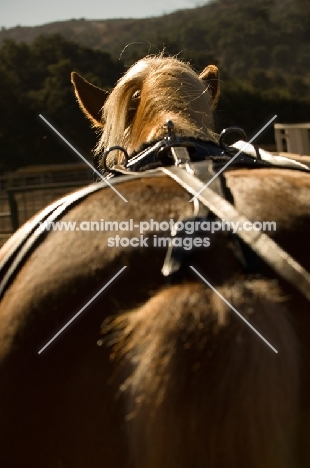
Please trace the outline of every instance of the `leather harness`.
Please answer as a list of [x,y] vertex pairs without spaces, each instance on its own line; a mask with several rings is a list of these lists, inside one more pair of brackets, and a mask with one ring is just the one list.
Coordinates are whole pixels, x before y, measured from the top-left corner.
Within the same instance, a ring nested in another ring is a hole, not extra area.
[[[83,188],[55,202],[34,217],[30,227],[21,230],[10,250],[0,263],[0,299],[23,264],[32,252],[48,233],[40,227],[41,222],[50,223],[54,222],[73,207],[93,193],[103,189],[112,184],[116,185],[125,181],[148,177],[158,177],[167,175],[173,179],[189,193],[196,197],[204,208],[204,218],[211,215],[230,223],[235,222],[244,223],[250,221],[230,203],[228,190],[225,185],[222,171],[229,162],[229,169],[242,168],[281,167],[310,172],[306,166],[290,161],[278,164],[276,156],[265,160],[261,158],[259,150],[255,148],[256,157],[227,146],[220,140],[220,145],[199,140],[175,138],[168,123],[168,136],[141,151],[129,158],[125,149],[118,147],[114,147],[105,152],[101,161],[100,168],[109,182],[103,181]],[[262,232],[241,230],[236,233],[239,239],[248,246],[281,277],[290,283],[310,301],[310,274],[268,236]],[[181,247],[169,247],[162,272],[166,276],[172,278],[179,273],[186,262],[184,258],[189,256]],[[121,149],[127,159],[124,165],[116,165],[110,160],[110,168],[107,164],[108,155],[115,149]],[[198,219],[197,214],[193,219]]]

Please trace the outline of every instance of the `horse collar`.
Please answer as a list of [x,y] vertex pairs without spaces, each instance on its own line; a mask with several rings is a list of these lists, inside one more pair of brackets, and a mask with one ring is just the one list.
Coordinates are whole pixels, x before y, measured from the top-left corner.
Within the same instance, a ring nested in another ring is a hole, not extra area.
[[[231,170],[237,168],[247,168],[280,167],[305,171],[309,171],[308,167],[293,160],[279,156],[275,156],[257,147],[246,142],[246,135],[243,129],[234,126],[223,130],[220,135],[218,144],[213,141],[197,139],[192,137],[183,137],[177,136],[174,132],[174,127],[172,121],[167,121],[165,125],[167,129],[167,135],[162,139],[147,144],[143,144],[139,151],[129,155],[126,149],[120,146],[114,146],[107,149],[100,160],[97,158],[94,162],[96,170],[108,179],[125,173],[134,172],[143,172],[160,167],[177,166],[206,160],[210,160],[214,166],[220,169],[225,165],[225,170]],[[240,141],[229,147],[225,142],[226,136],[232,133],[237,133],[241,134],[245,141]],[[111,153],[116,150],[123,152],[124,160],[122,166],[116,165]],[[95,174],[95,180],[100,182],[100,179]]]

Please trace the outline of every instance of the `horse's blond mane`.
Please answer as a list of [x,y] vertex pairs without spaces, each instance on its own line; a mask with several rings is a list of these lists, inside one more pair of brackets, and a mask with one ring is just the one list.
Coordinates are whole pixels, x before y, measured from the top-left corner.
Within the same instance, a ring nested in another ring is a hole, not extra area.
[[105,148],[117,145],[125,147],[129,153],[139,148],[141,144],[162,137],[165,132],[163,125],[168,118],[172,120],[178,135],[216,141],[213,131],[213,123],[211,105],[211,98],[205,83],[191,68],[188,64],[182,62],[175,58],[160,55],[145,58],[134,64],[119,81],[109,96],[103,108],[103,115],[104,129],[96,149],[97,155]]

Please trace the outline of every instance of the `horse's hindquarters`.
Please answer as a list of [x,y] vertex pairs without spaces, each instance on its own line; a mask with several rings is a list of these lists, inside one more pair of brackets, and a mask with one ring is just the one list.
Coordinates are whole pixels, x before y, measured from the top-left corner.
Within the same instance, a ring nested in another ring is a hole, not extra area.
[[127,394],[129,419],[128,428],[136,468],[187,468],[191,466],[219,468],[225,467],[236,468],[291,468],[295,466],[294,432],[296,428],[299,385],[296,337],[293,331],[284,305],[276,299],[278,293],[271,284],[260,281],[248,281],[244,283],[238,282],[218,290],[277,348],[279,355],[275,353],[225,306],[213,292],[197,285],[171,287],[154,297],[140,309],[124,316],[115,322],[115,327],[123,332],[116,348],[116,354],[123,355],[130,374],[125,384]]
[[[123,467],[133,459],[135,468],[262,468],[303,468],[307,465],[309,432],[296,436],[297,413],[304,411],[303,429],[309,426],[308,390],[310,386],[309,333],[309,307],[293,289],[284,284],[281,298],[269,281],[255,281],[250,276],[238,281],[241,270],[226,233],[210,234],[211,246],[202,248],[191,257],[191,262],[230,303],[246,317],[280,353],[276,355],[205,286],[194,284],[181,284],[159,292],[165,283],[160,271],[168,248],[107,246],[109,237],[136,237],[141,233],[137,231],[91,232],[50,232],[22,266],[0,304],[0,356],[2,360],[0,394],[0,465],[16,468],[57,468],[68,466],[79,468]],[[267,219],[277,221],[277,231],[271,236],[308,269],[310,264],[309,254],[302,244],[310,235],[309,214],[310,178],[289,175],[285,172],[259,170],[250,173],[239,170],[225,176],[237,206],[252,221]],[[193,215],[193,206],[181,188],[168,178],[162,178],[123,182],[118,188],[131,203],[125,203],[109,189],[92,195],[63,216],[62,221],[108,220],[119,223],[133,219],[135,223],[153,220],[161,222]],[[124,395],[119,390],[119,381],[112,378],[116,367],[109,360],[110,349],[97,347],[101,323],[107,317],[138,306],[138,310],[120,318],[120,347],[114,352],[124,355]],[[36,352],[125,266],[125,270],[41,356]],[[302,441],[297,456],[301,461],[297,466],[293,454],[296,437]],[[187,268],[183,280],[198,281],[193,272]],[[156,233],[158,237],[171,235],[169,231]],[[302,403],[297,409],[299,389]],[[143,232],[144,236],[150,238],[154,233]],[[271,278],[278,278],[270,270]]]

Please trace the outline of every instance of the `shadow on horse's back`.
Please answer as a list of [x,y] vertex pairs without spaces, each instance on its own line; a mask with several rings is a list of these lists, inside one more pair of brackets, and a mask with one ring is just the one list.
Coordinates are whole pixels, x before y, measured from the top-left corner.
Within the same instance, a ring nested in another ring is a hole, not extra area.
[[[116,178],[115,188],[129,201],[125,203],[111,188],[102,186],[65,209],[60,221],[75,222],[79,230],[51,230],[38,238],[7,285],[0,306],[0,465],[12,468],[112,467],[155,468],[223,468],[278,468],[305,467],[309,463],[310,411],[309,302],[292,286],[286,283],[261,261],[258,268],[244,269],[237,257],[233,237],[221,232],[202,234],[210,239],[210,246],[191,251],[190,262],[277,350],[277,355],[235,315],[227,305],[188,268],[171,284],[166,283],[161,272],[168,248],[153,247],[156,238],[170,236],[170,230],[162,231],[168,223],[193,216],[193,203],[189,203],[191,196],[173,180],[165,176]],[[105,94],[76,75],[73,79],[80,105],[96,126],[103,128],[97,153],[110,146],[124,146],[131,155],[139,152],[142,143],[152,144],[163,137],[165,119],[173,120],[176,134],[218,145],[212,129],[212,109],[218,97],[217,67],[207,67],[199,78],[188,66],[174,59],[155,57],[138,62],[119,82],[107,101]],[[224,173],[225,184],[237,210],[253,222],[274,221],[278,229],[268,234],[306,269],[310,271],[310,253],[306,247],[310,234],[310,175],[304,172],[274,168],[241,169]],[[87,308],[39,355],[41,348],[88,303]],[[153,220],[161,225],[161,230],[139,231],[141,224]],[[1,262],[22,234],[16,233],[2,253]],[[123,267],[127,267],[97,298],[91,300]],[[88,230],[93,220],[107,229]],[[103,106],[102,120],[98,120],[98,111]],[[104,320],[104,339],[99,329]],[[122,163],[121,151],[114,159]]]

